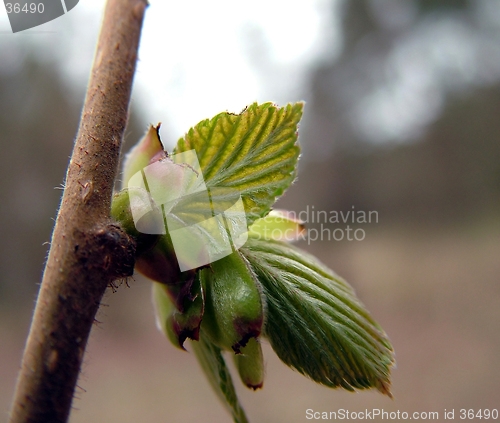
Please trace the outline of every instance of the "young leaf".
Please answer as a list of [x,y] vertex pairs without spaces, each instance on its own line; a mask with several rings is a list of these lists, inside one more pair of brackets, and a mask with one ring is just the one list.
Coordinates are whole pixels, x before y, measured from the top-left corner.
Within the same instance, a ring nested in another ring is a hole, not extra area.
[[248,229],[248,236],[256,239],[282,241],[292,242],[297,240],[307,232],[303,222],[296,218],[292,213],[282,210],[275,209],[270,211],[268,215],[255,221]]
[[303,103],[297,103],[280,108],[268,103],[260,105],[254,103],[238,115],[225,112],[219,114],[210,120],[205,120],[189,130],[185,137],[180,139],[174,152],[173,161],[177,160],[175,154],[195,149],[207,187],[230,188],[236,189],[241,193],[249,226],[255,219],[265,216],[278,196],[282,194],[295,178],[299,148],[297,144],[297,126],[302,114]]
[[390,368],[394,361],[392,348],[385,334],[357,299],[351,287],[318,262],[315,258],[288,244],[275,241],[261,241],[250,238],[240,251],[248,260],[262,284],[267,300],[267,318],[264,336],[268,337],[273,348],[283,362],[316,381],[331,387],[342,387],[348,390],[374,388],[390,396]]
[[228,409],[232,415],[235,423],[248,423],[245,413],[239,402],[232,380],[230,373],[227,367],[220,348],[211,343],[201,330],[199,341],[195,341],[191,342],[192,347],[202,368],[206,375],[212,387],[218,396]]

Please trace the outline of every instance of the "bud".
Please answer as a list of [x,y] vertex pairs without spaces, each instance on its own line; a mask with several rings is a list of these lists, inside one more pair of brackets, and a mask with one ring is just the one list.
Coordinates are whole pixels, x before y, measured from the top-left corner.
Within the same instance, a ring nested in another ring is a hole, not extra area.
[[264,375],[265,372],[263,354],[260,342],[256,338],[251,338],[248,342],[246,346],[241,348],[241,354],[234,355],[235,363],[242,381],[247,387],[255,390],[263,387]]
[[114,194],[112,201],[110,213],[111,217],[116,220],[127,233],[136,240],[136,256],[140,256],[145,252],[153,248],[160,238],[161,235],[139,232],[136,228],[131,208],[130,197],[134,202],[134,208],[140,212],[143,217],[141,221],[144,225],[151,226],[156,225],[161,218],[161,212],[156,206],[149,193],[145,190],[138,188],[133,188],[134,193],[131,197],[129,189],[124,189]]
[[260,335],[264,319],[264,299],[260,285],[245,259],[237,251],[211,264],[210,268],[200,270],[201,283],[205,292],[205,310],[201,328],[208,336],[213,343],[222,349],[231,350],[238,354],[251,338],[256,338]]
[[122,188],[127,187],[128,182],[133,175],[140,171],[148,165],[153,157],[158,156],[158,159],[166,156],[159,135],[160,123],[155,127],[151,125],[146,134],[133,148],[125,157],[123,167]]
[[[166,334],[174,346],[183,349],[184,341],[188,338],[195,340],[199,340],[199,333],[201,321],[203,316],[204,304],[203,292],[201,288],[200,280],[197,276],[193,281],[182,284],[182,288],[176,290],[175,286],[168,286],[164,284],[154,283],[153,288],[153,302],[155,306],[158,327]],[[180,307],[175,303],[180,302]],[[174,297],[176,293],[178,297]]]
[[195,269],[190,270],[183,272],[180,271],[178,261],[172,243],[168,234],[160,237],[154,248],[137,257],[135,266],[136,270],[151,280],[170,286],[169,293],[177,308],[182,309],[183,296],[187,294],[190,288],[196,273]]
[[171,318],[171,322],[173,331],[176,336],[177,341],[174,345],[184,349],[183,344],[186,339],[199,340],[200,325],[204,314],[204,293],[201,286],[199,275],[197,275],[190,280],[180,285],[168,285],[167,289],[170,295],[174,300],[177,306],[177,310],[172,313]]

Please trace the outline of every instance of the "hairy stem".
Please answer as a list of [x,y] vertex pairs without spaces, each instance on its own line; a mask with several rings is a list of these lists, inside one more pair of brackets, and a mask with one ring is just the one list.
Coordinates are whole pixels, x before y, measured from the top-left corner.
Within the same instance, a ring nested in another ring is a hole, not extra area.
[[77,136],[66,177],[66,184],[52,237],[50,250],[23,358],[10,416],[10,423],[29,422],[65,422],[69,415],[72,399],[88,337],[101,299],[109,283],[118,278],[130,275],[134,267],[135,244],[119,227],[113,225],[109,217],[111,198],[117,168],[122,137],[126,124],[131,91],[144,12],[147,5],[146,0],[108,0],[105,11]]

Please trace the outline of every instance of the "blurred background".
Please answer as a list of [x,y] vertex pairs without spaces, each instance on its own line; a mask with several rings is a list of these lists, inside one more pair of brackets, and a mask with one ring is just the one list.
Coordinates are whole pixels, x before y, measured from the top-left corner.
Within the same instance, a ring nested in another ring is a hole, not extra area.
[[[466,409],[499,409],[500,366],[500,2],[493,0],[337,0],[228,2],[163,2],[152,0],[146,15],[124,152],[139,139],[150,123],[162,122],[162,138],[170,150],[189,127],[224,110],[238,112],[253,101],[274,101],[281,105],[303,99],[307,102],[299,136],[302,152],[298,179],[277,205],[295,211],[377,211],[377,219],[367,223],[338,223],[308,218],[311,230],[362,229],[363,240],[308,240],[298,243],[351,283],[362,300],[393,341],[398,367],[393,373],[393,401],[375,392],[346,393],[318,385],[281,364],[266,344],[267,373],[263,391],[248,392],[235,377],[235,383],[252,422],[306,422],[306,410],[323,411],[379,409],[423,412]],[[12,35],[5,10],[0,6],[0,413],[6,419],[61,193],[61,187],[76,131],[103,7],[103,1],[80,2],[69,14],[42,26]],[[204,379],[192,354],[174,349],[156,328],[150,301],[150,282],[138,276],[106,295],[91,336],[70,422],[156,422],[231,421]]]

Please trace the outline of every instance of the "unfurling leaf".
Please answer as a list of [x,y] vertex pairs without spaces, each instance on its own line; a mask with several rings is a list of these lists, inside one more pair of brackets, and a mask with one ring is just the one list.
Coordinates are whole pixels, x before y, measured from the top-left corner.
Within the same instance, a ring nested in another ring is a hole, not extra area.
[[392,348],[384,332],[374,321],[356,297],[351,287],[310,255],[285,243],[273,241],[261,241],[250,238],[241,252],[247,258],[263,287],[267,302],[267,316],[264,336],[268,338],[274,350],[283,362],[316,381],[331,387],[342,387],[348,390],[374,388],[390,396],[390,368],[394,361]]
[[[196,151],[207,187],[230,188],[238,190],[242,197],[248,225],[258,218],[265,216],[278,196],[282,194],[295,178],[299,148],[297,144],[297,125],[302,115],[303,103],[298,103],[281,108],[268,103],[259,105],[255,103],[244,110],[241,114],[221,113],[210,120],[204,120],[189,130],[185,137],[179,140],[173,154],[195,149]],[[175,154],[173,160],[177,160]]]

